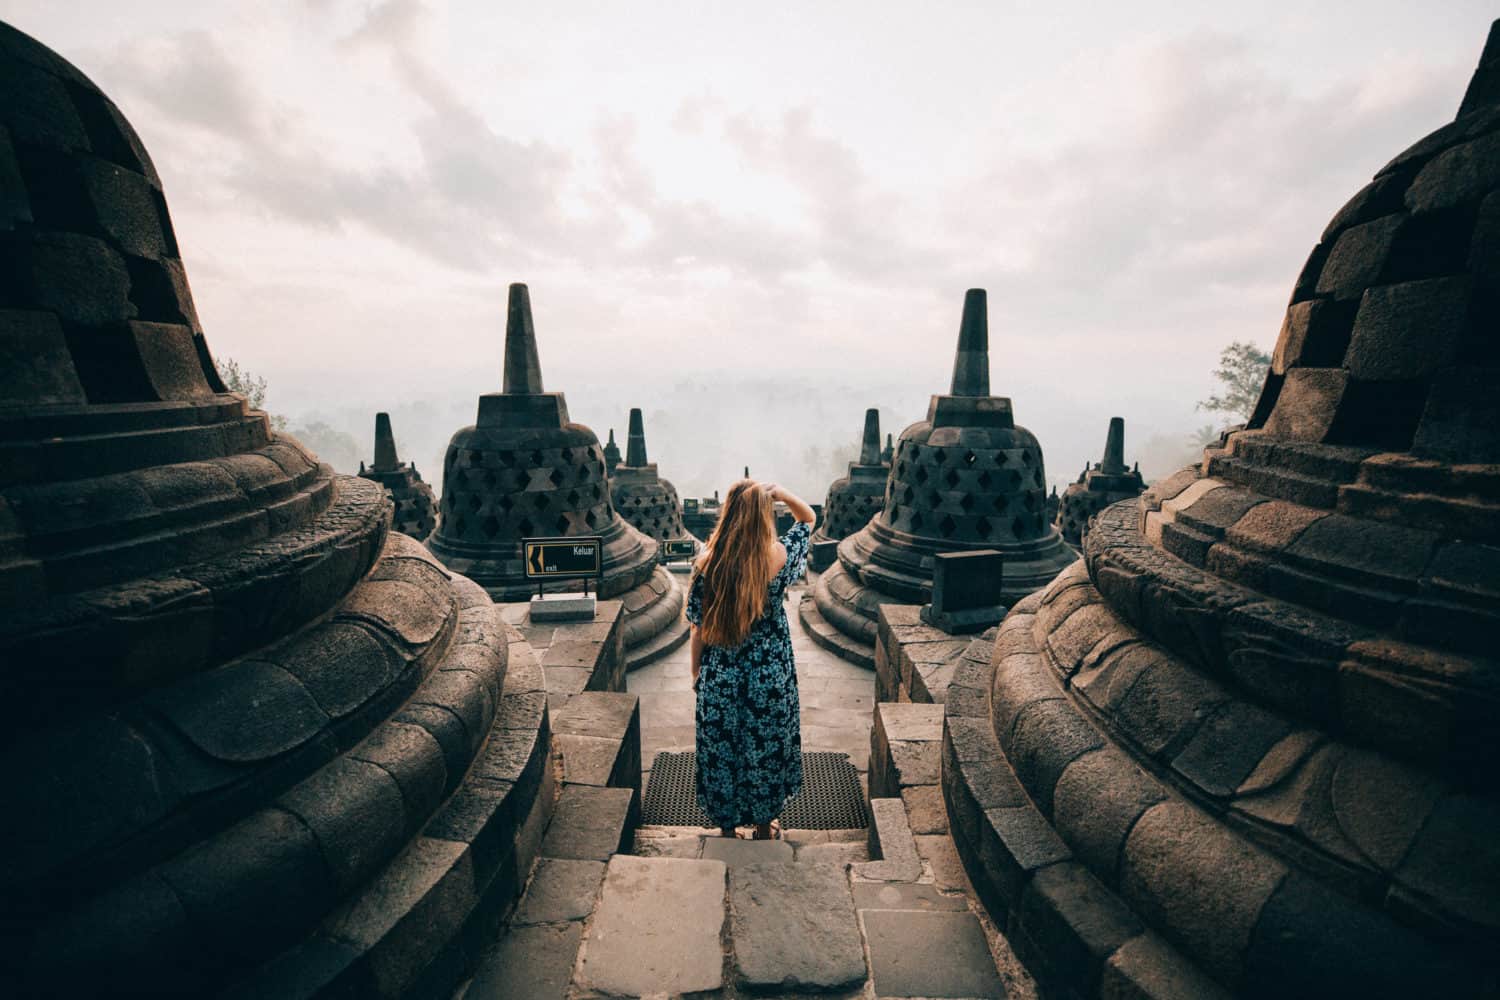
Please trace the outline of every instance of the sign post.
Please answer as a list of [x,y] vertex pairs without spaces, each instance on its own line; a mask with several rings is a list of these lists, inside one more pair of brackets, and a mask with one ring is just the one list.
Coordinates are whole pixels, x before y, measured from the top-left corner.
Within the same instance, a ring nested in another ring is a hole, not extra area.
[[[592,619],[596,602],[588,592],[588,581],[602,579],[603,541],[601,536],[528,537],[521,540],[525,577],[538,583],[538,595],[531,601],[532,621]],[[544,588],[547,580],[582,580],[583,597],[558,594],[549,599]]]
[[692,558],[696,551],[696,544],[691,540],[667,540],[660,544],[664,561],[671,561],[677,559]]

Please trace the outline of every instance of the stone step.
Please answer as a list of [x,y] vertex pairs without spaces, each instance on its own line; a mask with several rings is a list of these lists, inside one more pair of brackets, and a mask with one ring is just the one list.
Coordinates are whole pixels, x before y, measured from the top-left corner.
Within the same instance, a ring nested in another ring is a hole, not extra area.
[[690,632],[686,622],[670,625],[639,644],[626,650],[626,670],[634,670],[658,661],[676,651],[688,640]]
[[620,692],[585,691],[572,697],[552,717],[553,740],[563,757],[562,779],[564,783],[633,789],[639,802],[642,785],[640,738],[639,695]]
[[902,798],[871,798],[871,823],[869,829],[869,848],[872,856],[879,859],[855,865],[854,873],[861,878],[876,881],[903,882],[916,882],[922,875],[922,866],[911,831]]
[[[731,938],[736,986],[754,991],[819,992],[846,989],[862,983],[866,977],[864,950],[847,876],[842,868],[831,865],[794,865],[775,860],[770,863],[740,863],[729,866]],[[775,842],[738,842],[745,846],[759,848],[778,846]]]
[[[839,867],[870,860],[866,829],[825,831],[797,830],[784,831],[782,843],[791,847],[794,862],[802,864],[827,864]],[[641,828],[636,831],[634,854],[647,857],[676,857],[693,859],[707,857],[718,860],[728,860],[721,851],[727,854],[734,848],[715,848],[713,853],[707,853],[706,844],[722,839],[717,830],[688,828],[651,826]],[[757,847],[766,846],[763,841]]]
[[514,927],[485,957],[467,988],[455,995],[454,1000],[514,1000],[525,997],[529,1000],[562,1000],[567,996],[581,941],[583,924],[575,922]]
[[632,843],[636,796],[632,789],[576,785],[564,785],[541,848],[541,857],[608,862],[614,855],[626,851]]
[[521,891],[551,813],[555,780],[548,748],[548,726],[540,665],[519,635],[511,632],[510,661],[503,696],[486,745],[456,791],[401,853],[329,915],[320,929],[296,947],[272,960],[228,993],[242,998],[347,995],[377,998],[440,994],[454,987],[471,955],[477,954],[492,937]]
[[869,950],[874,993],[879,997],[961,998],[968,1000],[1007,997],[980,923],[971,912],[882,909],[860,909],[859,918]]
[[636,996],[655,994],[683,994],[723,987],[723,950],[721,940],[725,918],[726,865],[718,861],[616,855],[609,863],[600,900],[585,937],[575,986],[607,995]]
[[803,596],[798,606],[798,615],[805,631],[815,643],[847,661],[871,670],[875,670],[875,646],[852,639],[827,622],[817,608],[810,592]]
[[758,841],[746,839],[712,836],[704,839],[701,857],[706,859],[721,861],[731,870],[748,866],[763,866],[773,864],[791,864],[795,858],[792,844],[786,840],[768,840]]

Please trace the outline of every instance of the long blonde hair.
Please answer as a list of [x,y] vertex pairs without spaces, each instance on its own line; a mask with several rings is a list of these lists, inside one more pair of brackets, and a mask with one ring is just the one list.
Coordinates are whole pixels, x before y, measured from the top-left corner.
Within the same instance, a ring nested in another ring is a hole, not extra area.
[[741,644],[765,609],[768,585],[773,577],[773,556],[776,540],[772,499],[759,483],[747,478],[735,482],[728,491],[717,523],[702,554],[695,563],[695,575],[703,577],[704,586],[701,634],[707,644],[733,648]]

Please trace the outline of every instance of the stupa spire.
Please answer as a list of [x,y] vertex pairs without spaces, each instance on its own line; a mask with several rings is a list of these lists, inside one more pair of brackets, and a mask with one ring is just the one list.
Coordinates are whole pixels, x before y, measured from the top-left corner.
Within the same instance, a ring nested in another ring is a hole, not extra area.
[[990,395],[987,317],[987,299],[985,289],[975,289],[966,291],[955,361],[950,396],[986,397]]
[[388,412],[377,412],[375,420],[375,447],[374,468],[381,471],[395,469],[399,462]]
[[1124,460],[1124,422],[1122,417],[1114,417],[1110,420],[1104,453],[1100,471],[1107,475],[1123,475],[1127,469]]
[[527,284],[514,283],[509,286],[508,310],[504,356],[503,393],[508,394],[539,394],[544,391]]
[[630,409],[629,418],[626,459],[625,465],[632,467],[645,467],[648,462],[646,445],[643,426],[642,410],[638,407]]
[[1459,117],[1500,102],[1500,20],[1496,20],[1492,25],[1478,65],[1468,85],[1458,113]]
[[863,465],[878,465],[880,461],[880,443],[879,410],[875,408],[867,408],[865,416],[861,451],[859,463]]

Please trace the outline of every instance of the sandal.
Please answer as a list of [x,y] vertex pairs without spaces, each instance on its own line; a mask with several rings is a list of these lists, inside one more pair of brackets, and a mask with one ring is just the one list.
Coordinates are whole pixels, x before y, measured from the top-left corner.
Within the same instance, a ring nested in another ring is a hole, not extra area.
[[762,836],[758,827],[753,831],[751,839],[756,840],[782,840],[782,832],[779,820],[772,820],[769,826],[769,831],[767,836]]

